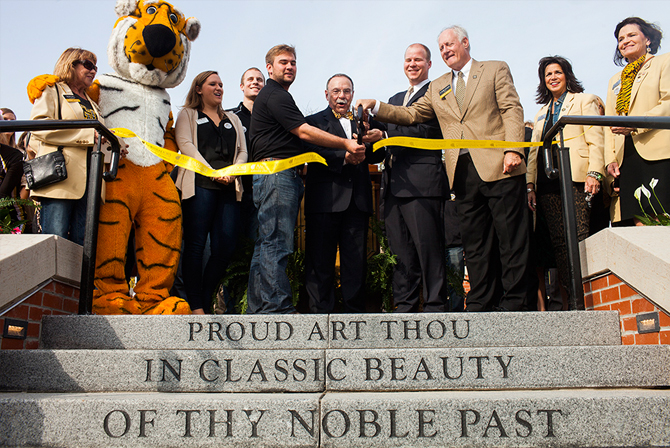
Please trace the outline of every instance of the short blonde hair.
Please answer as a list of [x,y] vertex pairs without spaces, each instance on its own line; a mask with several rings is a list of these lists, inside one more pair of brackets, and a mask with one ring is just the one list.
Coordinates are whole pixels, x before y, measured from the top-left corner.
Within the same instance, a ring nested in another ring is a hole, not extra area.
[[95,54],[87,50],[82,49],[80,48],[72,47],[65,50],[61,55],[56,63],[54,70],[54,75],[58,76],[63,83],[70,84],[75,78],[75,72],[74,63],[80,61],[89,60],[95,64],[97,64],[97,58]]
[[266,64],[272,65],[277,55],[284,54],[292,54],[294,58],[298,59],[297,58],[295,47],[288,45],[284,44],[280,44],[273,47],[267,52],[265,60]]

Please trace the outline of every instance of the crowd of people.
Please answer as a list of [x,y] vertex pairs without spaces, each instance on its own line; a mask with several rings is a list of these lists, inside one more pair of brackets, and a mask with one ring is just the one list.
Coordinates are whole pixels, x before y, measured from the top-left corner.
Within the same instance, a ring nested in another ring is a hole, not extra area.
[[[546,310],[567,310],[569,274],[559,182],[544,175],[544,152],[537,148],[451,148],[440,151],[391,145],[374,152],[371,145],[387,137],[524,141],[524,113],[507,63],[472,59],[469,36],[464,28],[452,25],[438,35],[439,51],[448,71],[430,81],[431,51],[419,42],[406,48],[403,67],[410,86],[384,102],[373,99],[354,100],[354,81],[345,73],[336,73],[325,82],[326,109],[305,118],[288,92],[297,74],[296,49],[282,44],[269,50],[265,60],[268,78],[255,66],[241,76],[242,103],[230,111],[222,110],[223,86],[216,70],[197,74],[176,120],[175,135],[179,151],[214,169],[250,162],[272,162],[315,151],[328,164],[309,163],[303,184],[302,166],[267,175],[208,177],[177,166],[172,176],[181,195],[183,226],[182,278],[185,297],[194,313],[206,314],[242,234],[255,239],[247,290],[248,313],[296,313],[286,268],[294,246],[294,230],[303,193],[306,237],[305,285],[311,313],[364,312],[368,222],[374,211],[369,165],[381,163],[380,211],[389,245],[397,260],[392,279],[395,312],[508,311],[546,308],[536,301],[538,285],[531,280],[538,265],[542,280],[552,252],[563,294],[549,299]],[[579,240],[608,225],[639,225],[640,209],[652,217],[670,203],[670,188],[659,183],[648,203],[639,202],[634,193],[639,186],[670,172],[670,131],[624,127],[566,126]],[[634,16],[617,24],[615,64],[625,67],[609,81],[606,101],[585,92],[568,59],[557,55],[540,59],[536,102],[541,106],[532,123],[532,141],[539,142],[562,115],[670,116],[670,55],[656,55],[663,35],[659,27]],[[68,175],[65,180],[29,192],[41,204],[39,222],[28,220],[33,231],[59,235],[82,245],[84,237],[87,159],[96,137],[91,130],[36,131],[16,143],[13,134],[0,134],[0,197],[28,198],[21,175],[23,161],[59,150],[65,155]],[[60,79],[35,101],[30,119],[103,119],[94,101],[86,94],[97,73],[96,56],[87,50],[69,49],[58,60],[54,73]],[[450,272],[462,280],[466,264],[470,283],[467,299],[448,280]],[[361,137],[351,110],[362,105],[369,119]],[[339,248],[341,305],[336,299],[336,262]],[[27,211],[16,205],[13,218],[23,220]],[[17,119],[10,109],[2,109],[4,119]]]

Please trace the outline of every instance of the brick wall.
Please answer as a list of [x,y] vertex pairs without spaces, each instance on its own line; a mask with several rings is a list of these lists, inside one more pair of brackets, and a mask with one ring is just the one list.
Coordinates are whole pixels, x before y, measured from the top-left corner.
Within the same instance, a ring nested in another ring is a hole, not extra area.
[[[622,343],[626,345],[670,345],[670,315],[657,307],[645,297],[633,289],[614,274],[610,273],[593,279],[584,283],[585,301],[586,310],[615,310],[619,311],[622,339]],[[637,314],[658,311],[660,327],[660,332],[638,334],[637,329]]]
[[[39,338],[41,330],[41,320],[43,315],[69,315],[78,313],[78,303],[79,289],[52,279],[49,283],[7,311],[0,314],[0,349],[37,349],[39,344]],[[26,339],[2,338],[6,317],[28,323]]]

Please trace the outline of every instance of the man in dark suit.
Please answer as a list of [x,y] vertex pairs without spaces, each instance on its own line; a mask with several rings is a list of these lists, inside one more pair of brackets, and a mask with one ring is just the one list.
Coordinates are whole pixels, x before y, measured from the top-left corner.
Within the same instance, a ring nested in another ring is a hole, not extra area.
[[[519,310],[525,308],[526,292],[526,268],[528,260],[528,222],[526,218],[523,150],[519,148],[451,149],[444,150],[447,174],[456,194],[457,208],[471,287],[466,304],[468,311]],[[418,101],[407,107],[392,106],[372,100],[359,100],[360,104],[376,113],[380,121],[407,125],[438,119],[444,139],[466,139],[522,141],[524,136],[522,107],[507,63],[497,61],[476,61],[470,57],[470,45],[466,30],[455,25],[441,32],[438,39],[443,60],[451,70],[432,82],[426,94]]]
[[[333,313],[335,306],[335,293],[334,288],[336,255],[338,246],[340,251],[340,280],[342,296],[343,312],[365,312],[366,245],[369,216],[373,213],[372,190],[368,164],[381,162],[385,154],[381,149],[374,155],[370,145],[366,145],[366,154],[352,154],[344,150],[307,145],[307,150],[317,152],[325,158],[328,166],[317,163],[308,164],[305,189],[306,249],[306,286],[311,313]],[[325,94],[329,106],[322,111],[307,117],[307,123],[334,135],[349,139],[355,137],[357,130],[350,108],[354,95],[353,82],[346,74],[336,74],[327,81]],[[382,129],[371,129],[365,137],[365,142],[373,142],[382,138]],[[377,123],[372,128],[384,128]]]
[[[423,311],[436,312],[446,311],[447,289],[444,243],[444,202],[449,192],[447,179],[440,152],[400,147],[388,147],[382,179],[381,194],[386,233],[391,251],[399,257],[393,276],[393,294],[396,312],[414,312],[419,311],[420,286],[423,281]],[[410,84],[410,88],[391,97],[388,104],[410,106],[424,96],[429,86],[428,72],[431,65],[430,51],[424,44],[411,44],[405,52],[404,70]],[[425,138],[442,138],[441,133],[436,119],[424,123],[400,126],[391,123],[388,128],[388,137],[403,136]]]

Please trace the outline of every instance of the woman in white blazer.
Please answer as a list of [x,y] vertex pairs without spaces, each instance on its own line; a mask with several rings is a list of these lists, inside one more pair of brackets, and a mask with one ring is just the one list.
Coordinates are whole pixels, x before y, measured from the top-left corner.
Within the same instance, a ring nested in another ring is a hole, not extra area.
[[[232,175],[215,178],[208,178],[180,167],[175,185],[182,193],[182,204],[184,235],[184,248],[182,262],[182,273],[188,301],[194,314],[204,314],[210,310],[212,297],[236,247],[237,236],[239,232],[240,210],[239,202],[243,192],[241,179]],[[223,86],[217,71],[205,71],[196,76],[189,91],[185,104],[176,121],[176,140],[181,153],[194,158],[215,170],[234,164],[246,163],[248,157],[243,127],[237,115],[222,110]],[[203,273],[203,254],[208,235],[210,237],[211,255]]]
[[[82,245],[84,239],[86,215],[86,206],[87,168],[90,151],[94,145],[95,133],[94,129],[72,129],[68,130],[38,131],[32,133],[31,147],[37,152],[37,157],[62,149],[66,163],[67,179],[32,191],[31,195],[39,198],[41,205],[41,224],[43,233],[58,235]],[[97,106],[86,93],[86,89],[93,83],[97,71],[95,54],[89,51],[77,48],[69,48],[62,53],[55,66],[54,74],[60,78],[55,85],[46,87],[41,96],[35,100],[30,116],[31,120],[80,120],[89,119],[103,121]]]
[[[536,101],[543,105],[535,118],[532,141],[543,141],[546,133],[562,115],[600,115],[601,99],[594,95],[583,93],[583,87],[574,74],[570,63],[564,58],[557,56],[551,56],[540,59],[538,73],[540,82],[537,91]],[[590,199],[600,191],[604,171],[603,148],[604,137],[602,127],[593,127],[569,125],[564,128],[564,138],[569,149],[573,190],[577,218],[578,238],[581,241],[589,235]],[[545,216],[562,286],[563,302],[551,301],[547,304],[547,310],[561,310],[567,302],[567,287],[569,280],[569,271],[562,213],[562,202],[558,179],[548,179],[544,172],[544,155],[539,147],[532,147],[529,152],[526,177],[527,183],[528,206],[534,212],[537,208]]]
[[[651,179],[659,179],[655,189],[656,196],[650,195],[651,207],[646,197],[641,198],[647,214],[652,215],[663,212],[661,206],[670,207],[670,130],[638,129],[622,127],[612,127],[605,130],[605,159],[609,183],[618,197],[612,204],[612,220],[624,225],[641,224],[635,216],[643,214],[638,201],[634,196],[635,190],[643,184],[648,191]],[[629,17],[618,24],[614,34],[617,39],[617,47],[614,59],[615,64],[626,67],[610,79],[607,94],[606,115],[650,116],[670,116],[670,53],[656,56],[662,37],[660,28],[637,17]]]

